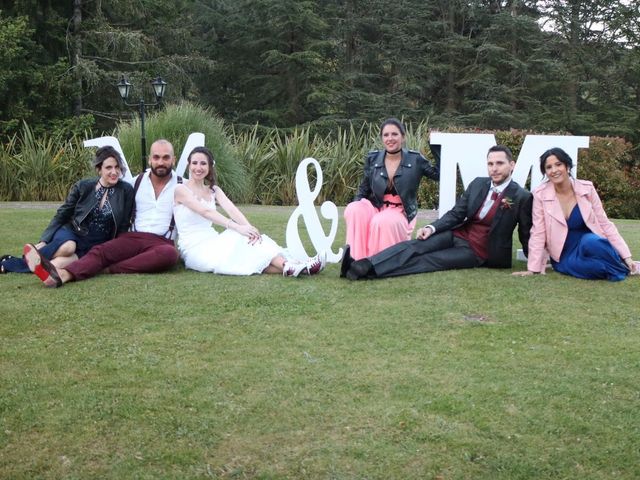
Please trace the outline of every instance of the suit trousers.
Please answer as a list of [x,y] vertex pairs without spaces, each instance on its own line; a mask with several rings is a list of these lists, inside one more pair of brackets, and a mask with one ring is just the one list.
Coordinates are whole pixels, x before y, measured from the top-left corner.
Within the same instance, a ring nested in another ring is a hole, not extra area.
[[454,236],[452,231],[446,231],[439,233],[435,233],[425,240],[412,240],[403,242],[388,248],[369,259],[375,272],[375,277],[381,278],[455,269],[474,268],[482,266],[486,261],[476,255],[466,240]]
[[96,275],[106,269],[110,273],[114,274],[121,273],[155,273],[168,270],[177,263],[179,256],[173,242],[159,235],[142,232],[126,232],[111,240],[94,247],[83,257],[67,266],[66,270],[72,274],[75,280],[83,280]]

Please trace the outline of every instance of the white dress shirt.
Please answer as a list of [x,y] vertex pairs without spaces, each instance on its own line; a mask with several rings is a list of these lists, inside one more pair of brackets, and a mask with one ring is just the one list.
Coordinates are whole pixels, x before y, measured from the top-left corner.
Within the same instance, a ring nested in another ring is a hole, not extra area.
[[508,179],[508,180],[497,186],[495,186],[491,181],[491,186],[484,201],[484,203],[478,215],[479,218],[482,219],[486,216],[493,205],[495,201],[492,197],[493,193],[495,193],[499,196],[507,187],[512,179]]
[[[149,171],[146,171],[137,191],[135,198],[135,222],[131,230],[134,231],[151,233],[162,236],[167,236],[173,215],[174,191],[177,184],[177,175],[173,172],[169,181],[156,199],[153,186],[149,177]],[[174,239],[175,235],[175,229],[171,234],[170,239]],[[135,184],[135,177],[133,181]]]

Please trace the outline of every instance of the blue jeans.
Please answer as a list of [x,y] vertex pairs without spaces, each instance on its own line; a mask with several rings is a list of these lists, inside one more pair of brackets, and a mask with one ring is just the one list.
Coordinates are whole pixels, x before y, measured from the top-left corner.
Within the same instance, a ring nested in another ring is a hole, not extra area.
[[[85,243],[83,237],[79,237],[70,227],[65,225],[56,231],[52,240],[39,250],[41,255],[50,260],[60,247],[66,242],[70,240],[76,242],[77,247],[76,252],[80,251],[80,245]],[[22,273],[30,273],[30,270],[22,257],[13,257],[2,262],[5,272]],[[82,253],[84,254],[88,249],[87,247]]]

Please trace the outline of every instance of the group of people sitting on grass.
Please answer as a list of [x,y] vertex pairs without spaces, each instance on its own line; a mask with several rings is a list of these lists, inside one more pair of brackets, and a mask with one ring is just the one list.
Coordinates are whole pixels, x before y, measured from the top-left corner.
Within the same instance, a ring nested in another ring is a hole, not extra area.
[[[528,258],[527,271],[512,273],[523,276],[544,272],[549,258],[554,271],[580,278],[618,280],[640,273],[640,262],[633,262],[630,250],[606,214],[591,182],[571,178],[572,159],[560,148],[549,149],[540,159],[540,167],[547,180],[531,193],[510,179],[515,165],[510,149],[499,145],[490,148],[487,157],[488,176],[474,179],[452,209],[432,224],[418,229],[415,241],[410,239],[416,223],[418,186],[423,175],[438,181],[439,161],[437,153],[435,166],[419,152],[405,149],[405,130],[400,121],[390,118],[382,124],[380,134],[384,149],[371,151],[365,159],[364,174],[355,200],[345,208],[347,240],[339,276],[354,280],[397,276],[453,269],[482,267],[511,268],[513,233],[517,226],[519,239]],[[0,272],[34,272],[48,287],[58,287],[67,282],[84,280],[101,273],[152,273],[170,270],[181,256],[187,269],[231,275],[278,273],[288,277],[318,274],[326,265],[326,252],[303,260],[292,258],[285,249],[255,228],[218,186],[213,155],[206,147],[196,147],[188,156],[188,179],[182,181],[173,170],[175,159],[172,143],[161,138],[150,146],[149,169],[133,179],[133,185],[123,181],[124,161],[113,147],[98,148],[93,164],[99,177],[77,182],[36,244],[25,244],[22,256],[3,255],[0,262]],[[220,234],[212,225],[223,228]]]

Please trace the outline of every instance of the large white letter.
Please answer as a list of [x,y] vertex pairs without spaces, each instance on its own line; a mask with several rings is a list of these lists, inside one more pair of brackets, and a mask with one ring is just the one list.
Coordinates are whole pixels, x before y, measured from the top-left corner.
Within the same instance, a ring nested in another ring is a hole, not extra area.
[[531,171],[531,190],[535,189],[544,179],[539,167],[539,160],[541,155],[547,150],[554,147],[558,147],[563,149],[574,160],[573,165],[572,174],[575,179],[577,171],[578,148],[589,148],[589,137],[585,136],[567,136],[527,135],[520,152],[513,174],[513,179],[523,187]]
[[[439,215],[441,216],[454,206],[456,198],[456,167],[459,167],[464,189],[474,178],[487,175],[486,158],[488,149],[496,144],[494,135],[490,134],[455,133],[445,133],[435,132],[430,134],[430,142],[437,145],[441,145],[441,154],[439,192]],[[577,170],[577,156],[579,148],[589,148],[589,136],[528,135],[523,144],[514,169],[513,179],[521,185],[525,185],[530,172],[532,172],[531,183],[532,190],[541,183],[543,177],[539,169],[539,157],[545,151],[554,147],[559,147],[566,151],[574,160],[574,166],[572,173],[575,177]]]
[[490,147],[496,144],[494,134],[443,133],[435,132],[430,134],[430,142],[441,146],[441,154],[439,188],[439,215],[441,216],[454,206],[456,199],[457,164],[459,166],[464,188],[468,186],[471,181],[477,177],[487,175],[486,158],[487,152]]

